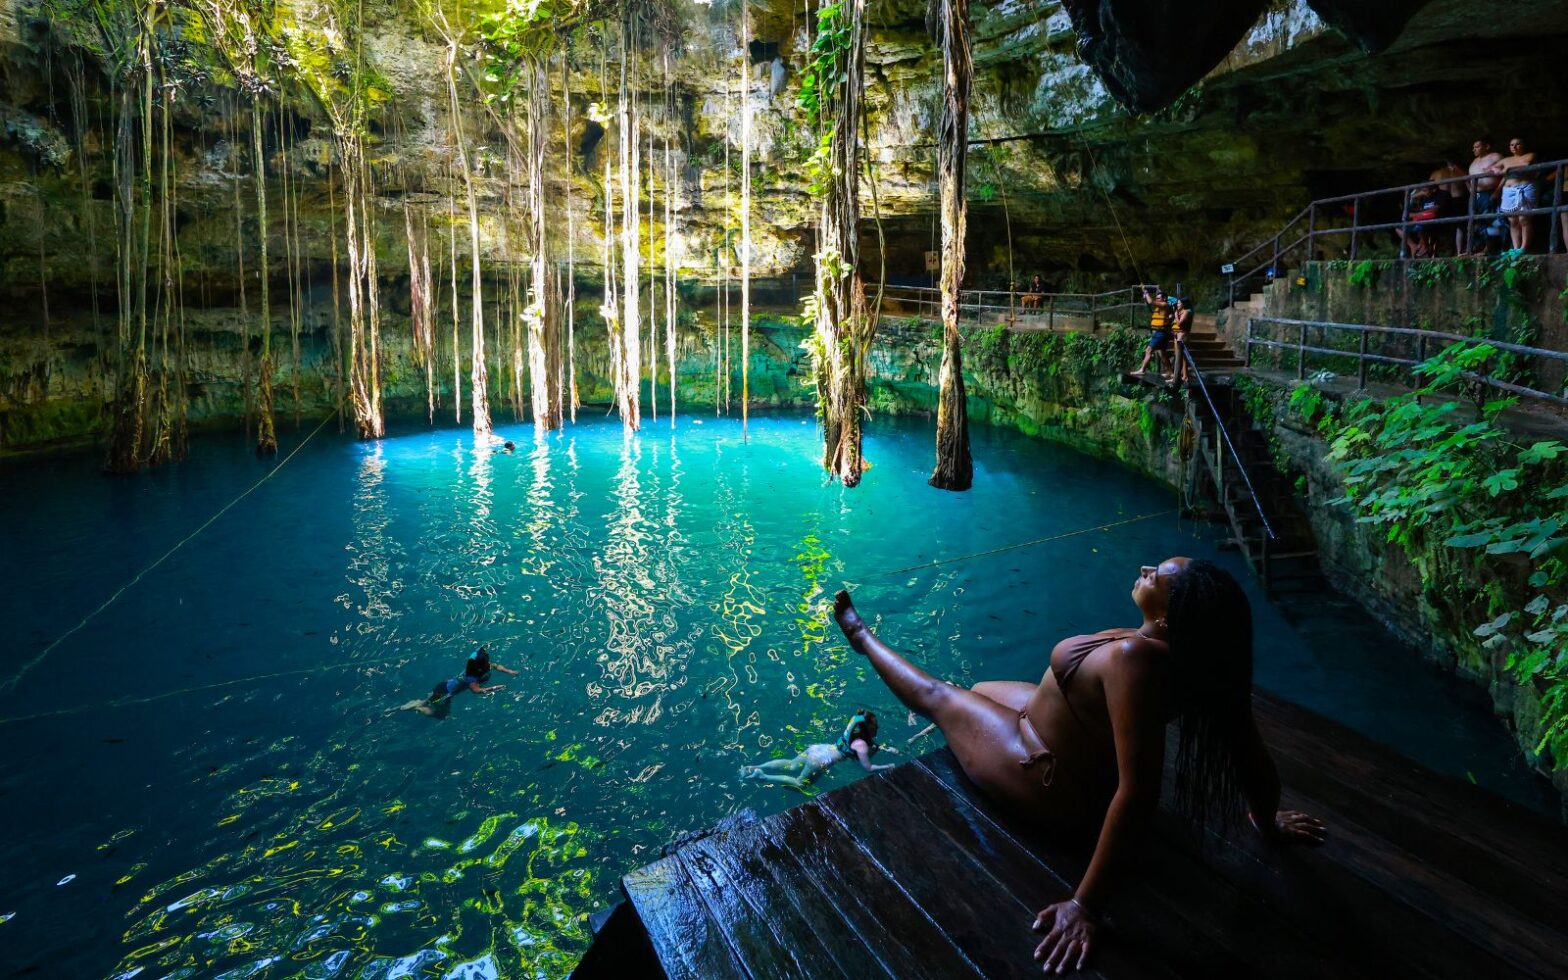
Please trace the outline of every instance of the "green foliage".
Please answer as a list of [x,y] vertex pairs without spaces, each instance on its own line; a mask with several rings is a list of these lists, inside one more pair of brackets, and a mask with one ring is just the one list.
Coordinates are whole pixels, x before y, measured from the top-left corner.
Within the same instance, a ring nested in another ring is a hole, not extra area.
[[845,81],[852,40],[850,19],[841,2],[823,4],[818,10],[816,35],[810,49],[810,57],[801,72],[796,104],[805,112],[809,126],[817,135],[815,148],[805,164],[810,193],[820,196],[825,193],[832,180],[838,177],[831,162],[831,145],[833,133],[838,121],[832,114],[838,100],[837,92]]
[[1431,288],[1450,281],[1454,278],[1456,263],[1450,260],[1437,260],[1416,261],[1409,263],[1406,273],[1407,279],[1417,286]]
[[1381,272],[1390,265],[1386,262],[1371,260],[1360,260],[1351,264],[1349,269],[1348,282],[1351,286],[1370,288],[1374,287]]
[[1481,264],[1474,283],[1475,288],[1484,289],[1497,284],[1506,290],[1515,291],[1540,276],[1540,261],[1538,257],[1528,255],[1521,248],[1503,252],[1489,262]]
[[[1462,411],[1462,402],[1440,397],[1496,352],[1487,345],[1456,344],[1418,367],[1424,387],[1382,403],[1365,400],[1347,406],[1341,418],[1322,411],[1321,397],[1303,385],[1292,394],[1289,405],[1331,439],[1330,457],[1342,472],[1348,503],[1361,523],[1380,529],[1388,540],[1410,549],[1433,548],[1471,559],[1479,580],[1488,581],[1486,619],[1472,628],[1487,650],[1506,653],[1506,665],[1518,682],[1541,698],[1544,727],[1535,751],[1549,751],[1558,768],[1568,768],[1568,550],[1568,471],[1568,449],[1556,440],[1540,440],[1523,447],[1497,421],[1514,399],[1486,401],[1474,416]],[[1451,607],[1466,608],[1476,597],[1459,594],[1460,585],[1437,581],[1435,588],[1448,591]]]

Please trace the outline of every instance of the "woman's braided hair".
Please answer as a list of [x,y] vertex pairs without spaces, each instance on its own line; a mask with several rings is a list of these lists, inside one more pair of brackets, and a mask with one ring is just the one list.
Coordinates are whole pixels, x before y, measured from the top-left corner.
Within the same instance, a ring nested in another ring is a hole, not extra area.
[[1235,577],[1211,561],[1193,559],[1171,585],[1166,620],[1168,642],[1177,659],[1182,680],[1174,790],[1176,810],[1201,827],[1214,818],[1223,829],[1239,817],[1242,793],[1232,751],[1249,716],[1253,663],[1252,617],[1249,600]]

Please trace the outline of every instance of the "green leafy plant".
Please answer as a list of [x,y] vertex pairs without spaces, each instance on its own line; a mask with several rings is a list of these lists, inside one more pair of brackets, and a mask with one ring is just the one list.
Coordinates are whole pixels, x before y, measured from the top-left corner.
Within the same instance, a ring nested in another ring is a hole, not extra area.
[[[1380,529],[1387,540],[1413,550],[1424,548],[1469,558],[1475,568],[1474,580],[1487,581],[1485,620],[1470,627],[1486,650],[1504,652],[1506,669],[1541,701],[1542,721],[1536,752],[1549,752],[1557,767],[1568,769],[1568,550],[1568,472],[1568,447],[1553,439],[1519,443],[1498,421],[1515,399],[1483,400],[1474,414],[1465,413],[1463,402],[1444,397],[1497,352],[1488,345],[1455,344],[1418,367],[1422,388],[1380,403],[1369,399],[1347,405],[1339,418],[1321,411],[1321,399],[1304,387],[1293,392],[1289,407],[1317,425],[1331,441],[1330,457],[1341,472],[1346,492],[1339,502],[1353,509],[1358,522]],[[1453,608],[1464,609],[1474,596],[1449,595]]]
[[1407,279],[1417,286],[1431,288],[1451,281],[1455,275],[1455,263],[1450,260],[1435,260],[1417,261],[1409,263],[1406,272]]

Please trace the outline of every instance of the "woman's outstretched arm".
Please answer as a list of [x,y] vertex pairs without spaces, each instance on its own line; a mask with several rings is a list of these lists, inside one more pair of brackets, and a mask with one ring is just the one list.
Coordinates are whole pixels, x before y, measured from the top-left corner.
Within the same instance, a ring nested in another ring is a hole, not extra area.
[[1326,838],[1326,826],[1316,818],[1300,811],[1279,811],[1280,782],[1277,770],[1258,730],[1249,700],[1243,721],[1239,723],[1237,737],[1232,756],[1249,809],[1248,817],[1264,839],[1277,844],[1322,844]]
[[1112,723],[1118,771],[1118,787],[1108,807],[1093,857],[1072,899],[1044,908],[1036,917],[1034,929],[1048,932],[1034,953],[1048,973],[1082,968],[1092,948],[1097,913],[1110,894],[1116,877],[1133,842],[1142,834],[1159,801],[1163,767],[1168,702],[1164,680],[1152,642],[1133,639],[1107,645],[1109,660],[1103,673],[1104,697]]

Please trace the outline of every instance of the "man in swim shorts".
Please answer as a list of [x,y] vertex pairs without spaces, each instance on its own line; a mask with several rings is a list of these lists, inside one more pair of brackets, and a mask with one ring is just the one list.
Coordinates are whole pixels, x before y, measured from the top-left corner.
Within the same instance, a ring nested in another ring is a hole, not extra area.
[[[1473,159],[1467,171],[1474,178],[1474,214],[1477,218],[1494,213],[1496,205],[1496,191],[1499,181],[1491,169],[1503,156],[1492,150],[1490,139],[1483,137],[1475,140],[1472,145]],[[1484,241],[1473,240],[1467,243],[1467,251],[1473,254],[1485,253]],[[1486,223],[1478,220],[1476,227],[1484,240]]]

